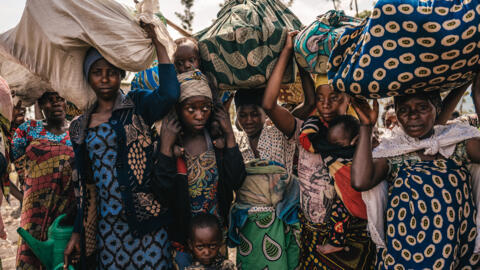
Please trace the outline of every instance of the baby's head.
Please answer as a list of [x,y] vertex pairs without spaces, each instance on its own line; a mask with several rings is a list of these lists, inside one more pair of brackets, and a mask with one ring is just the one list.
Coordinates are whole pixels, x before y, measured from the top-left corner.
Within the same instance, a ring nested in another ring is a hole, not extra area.
[[199,68],[200,64],[200,57],[198,43],[196,39],[189,37],[184,37],[176,40],[175,41],[177,48],[174,54],[174,64],[176,69],[179,74]]
[[216,216],[208,213],[202,213],[192,218],[189,235],[188,244],[193,256],[203,265],[210,265],[217,256],[220,248],[223,242],[222,230],[221,227],[220,222]]
[[358,135],[359,131],[359,127],[360,125],[358,120],[352,116],[348,115],[341,115],[334,118],[330,121],[327,136],[327,141],[331,144],[338,145],[344,147],[350,146],[354,138]]

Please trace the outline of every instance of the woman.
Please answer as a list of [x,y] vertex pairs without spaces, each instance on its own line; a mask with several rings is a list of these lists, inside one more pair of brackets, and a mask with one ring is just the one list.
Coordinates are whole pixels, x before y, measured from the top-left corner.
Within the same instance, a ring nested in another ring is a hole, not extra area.
[[[172,113],[162,124],[160,154],[157,167],[164,186],[175,185],[177,189],[174,194],[171,207],[176,216],[175,222],[172,226],[172,238],[175,242],[176,253],[175,260],[181,270],[191,264],[191,258],[183,252],[186,245],[186,237],[188,237],[190,218],[201,213],[209,213],[218,217],[223,226],[227,226],[227,218],[235,192],[239,189],[245,178],[245,167],[240,152],[236,143],[230,119],[225,109],[221,106],[213,107],[212,92],[208,84],[207,78],[198,70],[183,72],[178,77],[181,87],[180,96],[177,106],[176,115]],[[216,140],[212,140],[210,129],[212,120],[218,122],[223,134],[224,146],[220,148]],[[173,149],[176,141],[182,150],[178,160],[173,155]]]
[[158,42],[152,24],[143,26],[155,45],[159,65],[160,87],[154,91],[135,90],[123,95],[120,89],[121,78],[125,73],[114,66],[93,49],[88,51],[84,64],[84,73],[88,82],[95,92],[97,101],[87,112],[72,123],[71,134],[76,157],[77,191],[79,208],[72,236],[65,250],[65,267],[69,264],[70,253],[82,254],[81,267],[91,269],[170,269],[171,265],[167,231],[168,219],[167,210],[151,192],[150,183],[152,178],[153,150],[151,127],[154,122],[164,117],[174,104],[179,95],[179,87],[174,67],[170,62],[165,47]]
[[[38,100],[39,107],[45,117],[44,121],[29,120],[20,125],[13,136],[11,154],[13,161],[25,155],[25,165],[22,208],[20,222],[20,226],[36,238],[40,240],[46,240],[48,227],[59,215],[71,211],[75,208],[73,185],[71,176],[74,159],[74,154],[68,130],[68,124],[65,118],[66,103],[64,99],[55,92],[45,92]],[[41,264],[24,241],[19,237],[19,246],[17,254],[17,269],[41,269]]]
[[[231,221],[234,225],[230,227],[229,233],[231,244],[238,245],[237,252],[237,263],[244,269],[258,269],[266,267],[273,269],[295,269],[298,264],[298,233],[299,229],[297,216],[298,190],[298,184],[293,172],[294,155],[296,150],[298,134],[302,121],[294,116],[288,110],[276,104],[285,68],[292,55],[292,40],[295,32],[288,36],[286,45],[272,74],[262,97],[262,92],[243,90],[236,93],[234,102],[236,106],[238,123],[243,131],[237,139],[247,168],[248,175],[242,187],[238,192],[236,202],[232,208]],[[309,74],[301,69],[302,82],[306,101],[292,113],[303,118],[313,109],[313,84],[308,80]],[[270,118],[275,125],[267,124],[265,111]]]
[[[476,206],[474,205],[470,174],[466,166],[471,162],[480,163],[480,132],[472,127],[460,124],[453,124],[446,126],[434,126],[441,109],[441,100],[439,92],[434,93],[422,93],[401,97],[394,97],[395,110],[401,129],[394,133],[394,137],[386,139],[372,152],[371,143],[372,127],[375,123],[378,112],[378,103],[372,111],[367,104],[356,104],[355,108],[361,121],[360,135],[352,166],[352,185],[356,190],[365,191],[372,189],[385,179],[388,186],[388,195],[384,194],[386,201],[386,216],[381,207],[369,210],[369,217],[380,217],[386,224],[380,228],[370,227],[378,245],[376,268],[381,269],[408,269],[422,267],[436,269],[469,269],[478,267],[479,256],[473,254],[477,232],[475,221]],[[480,89],[480,76],[477,76],[472,89],[478,96]],[[385,239],[378,237],[385,234]]]

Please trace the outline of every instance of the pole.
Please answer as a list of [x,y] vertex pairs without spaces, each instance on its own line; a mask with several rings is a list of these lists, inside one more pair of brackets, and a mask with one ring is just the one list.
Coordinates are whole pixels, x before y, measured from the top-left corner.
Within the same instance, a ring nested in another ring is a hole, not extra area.
[[186,37],[192,37],[192,34],[182,28],[171,21],[169,19],[165,18],[168,25],[170,26],[181,34]]

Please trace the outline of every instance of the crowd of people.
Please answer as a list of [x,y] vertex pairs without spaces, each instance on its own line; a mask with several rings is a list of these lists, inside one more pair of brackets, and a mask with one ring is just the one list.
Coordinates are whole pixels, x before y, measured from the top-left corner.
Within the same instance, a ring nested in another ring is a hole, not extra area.
[[[291,111],[277,103],[286,67],[293,56],[293,39],[298,32],[289,33],[265,89],[239,90],[223,104],[218,99],[218,92],[200,70],[199,47],[194,39],[184,38],[177,41],[177,50],[171,60],[164,46],[158,42],[152,25],[142,25],[156,48],[159,87],[152,89],[133,89],[127,93],[119,88],[125,72],[114,66],[92,47],[84,59],[84,77],[96,94],[96,102],[71,122],[66,120],[66,100],[55,91],[47,91],[37,101],[44,120],[25,120],[21,104],[13,105],[9,115],[0,115],[1,137],[0,174],[4,176],[2,193],[10,191],[22,204],[20,225],[38,240],[47,240],[47,229],[59,215],[66,214],[62,226],[73,226],[73,234],[64,251],[64,268],[72,265],[79,269],[337,269],[475,269],[480,266],[480,246],[477,240],[478,173],[475,175],[475,163],[480,163],[480,137],[478,114],[450,118],[469,85],[453,90],[442,100],[439,91],[395,97],[384,109],[383,127],[378,126],[379,104],[375,99],[372,104],[336,91],[322,75],[314,76],[299,67],[304,101]],[[42,264],[26,243],[20,238],[17,256],[17,269],[43,269]],[[476,113],[480,114],[480,75],[470,85]],[[7,179],[13,166],[20,180],[19,189]],[[227,247],[236,247],[236,263],[227,260]],[[237,113],[233,125],[229,113],[232,101]],[[0,238],[6,237],[0,216]]]

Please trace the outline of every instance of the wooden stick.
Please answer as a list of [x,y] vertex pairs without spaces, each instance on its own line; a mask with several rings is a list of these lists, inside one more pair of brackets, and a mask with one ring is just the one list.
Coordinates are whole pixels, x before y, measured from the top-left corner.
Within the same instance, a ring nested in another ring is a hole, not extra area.
[[168,25],[175,29],[177,31],[181,34],[186,37],[192,37],[192,34],[182,28],[171,21],[169,19],[165,18],[166,21]]

